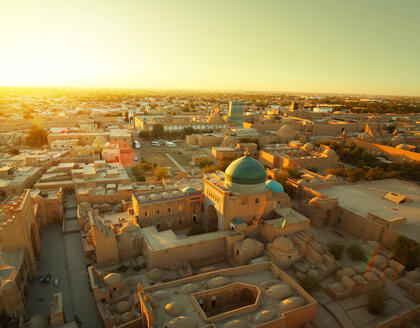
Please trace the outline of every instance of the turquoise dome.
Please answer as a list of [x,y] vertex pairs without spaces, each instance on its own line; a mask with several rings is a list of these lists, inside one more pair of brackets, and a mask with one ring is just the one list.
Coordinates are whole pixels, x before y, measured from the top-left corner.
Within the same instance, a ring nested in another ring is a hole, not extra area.
[[184,188],[183,187],[182,192],[186,193],[189,192],[197,191],[198,190],[193,187],[189,186]]
[[274,193],[284,192],[284,189],[282,185],[276,181],[274,180],[269,180],[266,182],[266,186]]
[[253,158],[249,156],[244,156],[238,159],[237,159],[230,164],[225,171],[225,180],[230,183],[238,184],[243,185],[254,185],[258,184],[265,183],[266,179],[266,171],[262,164]]

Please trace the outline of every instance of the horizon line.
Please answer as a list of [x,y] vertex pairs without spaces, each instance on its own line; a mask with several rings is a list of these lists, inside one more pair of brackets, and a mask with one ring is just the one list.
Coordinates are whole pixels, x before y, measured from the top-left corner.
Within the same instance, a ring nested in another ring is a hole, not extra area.
[[0,85],[0,89],[75,89],[84,90],[82,89],[91,90],[126,90],[159,91],[197,92],[222,93],[251,93],[260,94],[269,93],[274,94],[276,93],[285,95],[292,94],[303,94],[345,96],[360,96],[383,97],[420,98],[420,95],[409,95],[387,94],[364,93],[350,92],[336,92],[298,91],[287,91],[265,90],[225,89],[205,89],[183,88],[152,88],[130,87],[105,87],[83,86],[49,86],[45,85],[39,86],[16,86]]

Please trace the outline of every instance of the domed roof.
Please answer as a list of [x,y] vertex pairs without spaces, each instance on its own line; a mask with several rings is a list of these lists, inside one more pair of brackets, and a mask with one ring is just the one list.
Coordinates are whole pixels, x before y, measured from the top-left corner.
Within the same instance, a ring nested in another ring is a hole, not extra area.
[[194,283],[190,283],[186,284],[180,288],[181,293],[186,294],[188,294],[196,292],[199,290],[200,290],[200,286],[198,284]]
[[124,224],[122,228],[121,227],[120,231],[125,232],[139,231],[139,227],[136,225],[131,223],[128,223]]
[[306,302],[302,297],[296,296],[294,296],[283,300],[279,305],[279,311],[281,312],[285,312],[296,308],[302,306],[306,304]]
[[253,318],[253,322],[258,323],[264,323],[272,320],[276,315],[276,313],[272,310],[263,310],[256,313]]
[[209,280],[207,284],[210,289],[215,288],[223,286],[229,284],[231,281],[231,279],[227,277],[221,276],[217,277],[216,277]]
[[329,147],[325,147],[325,150],[323,152],[324,155],[331,156],[336,155],[335,151],[331,148]]
[[254,248],[259,246],[261,244],[255,239],[251,238],[247,238],[241,241],[241,246],[245,248]]
[[166,328],[193,328],[197,327],[197,321],[194,319],[190,317],[184,316],[180,316],[178,317],[173,319],[168,322],[163,326]]
[[284,192],[284,189],[282,185],[276,181],[274,180],[269,180],[267,181],[266,182],[266,186],[274,193]]
[[164,300],[168,299],[170,295],[169,294],[168,292],[160,290],[160,291],[155,292],[152,296],[158,300]]
[[121,319],[122,323],[126,323],[131,321],[137,318],[137,315],[135,313],[131,312],[124,312],[126,313],[122,314]]
[[164,277],[164,273],[161,269],[157,268],[152,268],[148,273],[148,278],[153,281],[159,281],[163,279]]
[[408,150],[410,149],[409,145],[405,144],[400,144],[395,147],[398,149]]
[[293,243],[288,238],[282,237],[277,237],[273,242],[273,246],[277,249],[283,252],[285,252],[289,251],[293,249]]
[[116,311],[120,314],[124,313],[130,310],[131,306],[129,302],[127,301],[120,301],[115,307]]
[[237,320],[233,320],[229,321],[222,326],[222,328],[244,328],[248,327],[248,325],[245,321],[235,319]]
[[290,286],[283,283],[279,284],[277,284],[272,286],[267,289],[267,293],[270,298],[276,300],[280,300],[289,297],[293,295],[293,290]]
[[225,172],[225,178],[227,182],[244,185],[253,185],[263,183],[266,181],[266,171],[262,164],[253,158],[249,156],[244,156],[238,159],[237,159],[230,164],[227,168]]
[[362,133],[358,135],[358,138],[362,140],[371,140],[372,138],[372,136],[367,132],[362,132]]
[[309,152],[310,150],[311,152],[314,148],[313,144],[308,142],[309,143],[305,143],[302,147],[302,149],[303,149]]
[[105,137],[101,136],[97,136],[94,141],[93,144],[96,146],[105,146],[105,145],[108,141]]
[[116,285],[114,284],[119,284],[122,280],[122,276],[118,273],[110,273],[104,277],[104,282],[107,286]]
[[198,190],[193,187],[190,186],[183,188],[182,191],[183,192],[185,193],[194,191]]
[[337,181],[337,177],[336,176],[332,174],[328,174],[325,179],[329,181]]
[[278,136],[286,138],[294,138],[292,137],[296,136],[296,131],[291,127],[287,124],[284,125],[278,129],[277,134]]
[[169,314],[173,316],[178,316],[184,312],[184,308],[182,304],[178,302],[172,301],[165,305],[165,311]]

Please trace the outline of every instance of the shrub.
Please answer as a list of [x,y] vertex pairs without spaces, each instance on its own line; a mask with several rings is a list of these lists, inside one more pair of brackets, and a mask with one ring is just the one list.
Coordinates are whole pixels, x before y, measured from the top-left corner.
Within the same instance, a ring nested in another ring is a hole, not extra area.
[[392,250],[396,256],[396,258],[400,263],[404,264],[407,270],[414,270],[419,264],[417,259],[420,251],[418,243],[411,239],[403,236],[398,236],[397,240],[393,246]]
[[208,165],[210,166],[206,166],[202,169],[202,173],[211,173],[216,171],[217,170],[216,166],[212,165]]
[[342,256],[344,249],[344,244],[343,244],[339,242],[333,242],[335,243],[331,243],[327,244],[328,250],[334,257],[336,260],[340,260]]
[[9,155],[16,155],[20,154],[20,153],[19,149],[15,148],[11,148],[8,152]]
[[193,226],[189,231],[187,234],[188,236],[200,234],[205,233],[205,231],[204,227],[197,225],[198,226]]
[[311,293],[321,289],[321,285],[319,279],[316,278],[308,274],[306,274],[303,278],[299,280],[300,285],[308,292]]
[[375,288],[368,291],[368,301],[367,308],[370,313],[377,315],[383,313],[386,308],[386,303],[387,295],[383,288]]
[[117,268],[118,271],[124,273],[129,269],[128,266],[127,266],[123,264],[121,265]]
[[205,168],[203,167],[214,165],[214,162],[206,157],[201,159],[200,160],[198,164],[198,166],[201,168]]
[[155,170],[155,176],[159,179],[165,178],[168,177],[168,169],[164,167],[157,167]]
[[346,250],[349,256],[352,260],[356,260],[365,261],[366,259],[366,258],[359,244],[349,244],[351,245],[347,246]]

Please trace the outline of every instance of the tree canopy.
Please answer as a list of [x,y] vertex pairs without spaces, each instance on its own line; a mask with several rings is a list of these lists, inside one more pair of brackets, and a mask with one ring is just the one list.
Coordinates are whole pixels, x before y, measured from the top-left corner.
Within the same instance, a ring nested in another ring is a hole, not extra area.
[[39,147],[44,145],[48,143],[47,135],[48,135],[47,131],[37,126],[33,126],[31,130],[28,133],[26,137],[26,142],[28,146],[35,147]]

